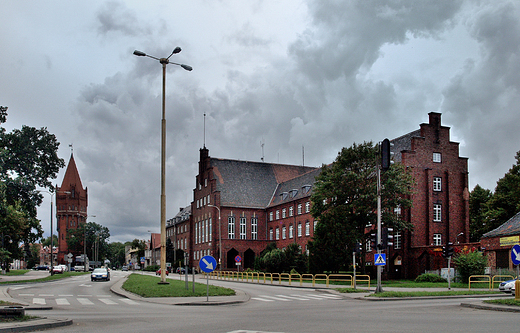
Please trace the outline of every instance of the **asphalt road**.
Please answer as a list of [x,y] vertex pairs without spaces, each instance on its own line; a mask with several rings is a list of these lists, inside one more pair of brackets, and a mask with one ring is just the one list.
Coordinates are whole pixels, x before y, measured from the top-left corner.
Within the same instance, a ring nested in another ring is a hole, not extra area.
[[478,302],[480,299],[448,299],[385,301],[376,302],[360,300],[315,289],[251,284],[222,281],[214,282],[246,292],[250,297],[249,302],[233,305],[207,306],[182,306],[159,304],[123,298],[110,292],[110,286],[128,273],[115,271],[111,282],[90,282],[89,275],[43,284],[39,283],[12,287],[9,292],[12,296],[33,304],[44,303],[54,308],[48,311],[30,311],[34,315],[73,319],[74,325],[51,330],[57,332],[216,332],[433,332],[518,332],[518,314],[514,313],[480,310],[461,307],[461,302]]

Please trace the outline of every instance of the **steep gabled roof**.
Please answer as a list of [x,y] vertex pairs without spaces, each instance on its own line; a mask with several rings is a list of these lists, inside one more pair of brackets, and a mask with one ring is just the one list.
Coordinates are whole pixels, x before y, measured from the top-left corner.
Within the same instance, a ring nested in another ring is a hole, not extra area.
[[516,235],[520,234],[520,212],[514,216],[506,222],[497,228],[484,234],[481,238],[487,238],[501,236]]
[[213,176],[216,180],[217,191],[221,192],[220,193],[221,206],[260,208],[264,208],[268,206],[279,184],[301,176],[317,168],[310,167],[275,164],[260,162],[243,161],[223,159],[211,158],[210,163],[213,168]]
[[83,190],[83,188],[79,174],[75,162],[73,155],[71,153],[71,155],[63,180],[61,188],[62,190],[66,190],[69,189],[69,186],[75,186],[77,190]]

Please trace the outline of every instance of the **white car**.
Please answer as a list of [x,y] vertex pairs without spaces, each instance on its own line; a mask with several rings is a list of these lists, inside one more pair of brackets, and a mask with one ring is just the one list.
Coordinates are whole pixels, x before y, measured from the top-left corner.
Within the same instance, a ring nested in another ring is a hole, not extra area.
[[[512,289],[515,285],[516,280],[510,280],[500,283],[499,287],[499,291],[507,293],[511,293],[512,291]],[[514,292],[514,288],[513,290],[513,294]]]

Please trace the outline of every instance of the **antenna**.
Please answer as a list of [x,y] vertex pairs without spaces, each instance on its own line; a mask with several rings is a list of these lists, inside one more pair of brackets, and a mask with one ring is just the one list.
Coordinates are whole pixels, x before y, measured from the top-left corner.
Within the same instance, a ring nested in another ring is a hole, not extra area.
[[304,163],[305,158],[304,147],[302,144],[302,166],[305,166],[305,161]]
[[205,127],[206,113],[204,113],[204,125],[203,129],[204,127],[203,133],[204,131],[203,136],[203,148],[205,148]]
[[262,152],[262,154],[261,161],[264,162],[264,140],[263,137],[260,143]]

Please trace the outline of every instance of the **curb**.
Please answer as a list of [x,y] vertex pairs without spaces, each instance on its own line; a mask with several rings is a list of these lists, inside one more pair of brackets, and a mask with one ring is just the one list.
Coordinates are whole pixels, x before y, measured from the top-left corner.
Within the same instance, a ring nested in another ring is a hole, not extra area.
[[503,306],[496,306],[477,304],[465,303],[461,303],[460,306],[463,307],[478,309],[484,310],[488,310],[506,312],[511,312],[520,313],[520,309],[516,309],[511,307]]
[[72,325],[73,321],[70,319],[55,319],[42,318],[23,322],[15,322],[0,324],[0,332],[24,332],[54,328],[68,326]]

